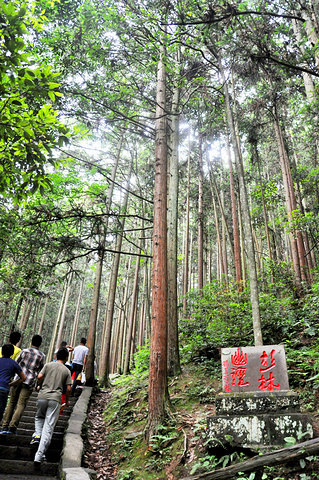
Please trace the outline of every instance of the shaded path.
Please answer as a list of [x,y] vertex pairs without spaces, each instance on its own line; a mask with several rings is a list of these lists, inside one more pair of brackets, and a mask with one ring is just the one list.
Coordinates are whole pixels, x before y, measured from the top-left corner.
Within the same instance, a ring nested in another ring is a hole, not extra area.
[[88,429],[87,437],[85,443],[84,468],[89,468],[97,472],[97,480],[117,480],[117,475],[116,473],[117,467],[111,460],[111,456],[109,452],[109,446],[105,438],[107,428],[103,418],[106,403],[112,394],[109,390],[102,390],[94,395],[90,404],[87,417]]

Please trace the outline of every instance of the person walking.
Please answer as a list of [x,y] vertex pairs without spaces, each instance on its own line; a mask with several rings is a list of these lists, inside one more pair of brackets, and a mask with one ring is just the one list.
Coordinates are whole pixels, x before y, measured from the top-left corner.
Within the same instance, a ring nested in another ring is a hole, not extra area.
[[[11,332],[9,338],[9,343],[13,345],[14,349],[14,353],[13,354],[10,358],[11,358],[14,360],[16,360],[18,356],[21,351],[21,349],[15,345],[20,341],[21,337],[21,333],[17,331],[13,331],[15,332]],[[0,357],[2,356],[0,351]]]
[[[25,376],[19,364],[14,360],[10,358],[14,353],[14,346],[11,344],[6,344],[2,346],[1,351],[2,355],[0,359],[0,422],[2,419],[3,415],[7,402],[10,387],[14,387],[25,380]],[[11,380],[15,375],[17,376],[16,380],[12,381]]]
[[79,345],[75,347],[73,353],[72,370],[72,374],[75,373],[74,379],[72,385],[71,396],[73,396],[77,385],[77,378],[80,373],[85,370],[85,368],[88,356],[89,350],[87,346],[86,348],[86,338],[82,337],[80,341],[80,345]]
[[1,434],[16,434],[18,425],[30,397],[32,393],[36,378],[38,374],[43,367],[45,362],[45,354],[39,350],[42,342],[42,337],[39,335],[34,335],[31,343],[31,347],[22,350],[17,358],[17,362],[20,366],[25,376],[25,380],[21,383],[13,385],[10,390],[10,399],[4,414]]
[[[62,341],[59,348],[62,348],[63,347],[67,349],[69,353],[73,351],[74,349],[74,347],[73,347],[69,345],[68,345],[66,341]],[[59,349],[57,349],[54,354],[54,355],[53,359],[56,360],[56,356]]]
[[71,391],[71,385],[72,383],[70,370],[65,366],[69,353],[66,348],[60,348],[57,353],[57,361],[46,364],[38,375],[37,381],[38,385],[37,389],[39,392],[37,402],[37,409],[35,419],[35,431],[31,440],[31,445],[38,445],[34,460],[34,466],[35,470],[40,470],[42,461],[46,461],[45,454],[51,442],[52,437],[55,425],[58,419],[60,410],[63,388],[66,386],[65,406],[69,406],[69,398]]

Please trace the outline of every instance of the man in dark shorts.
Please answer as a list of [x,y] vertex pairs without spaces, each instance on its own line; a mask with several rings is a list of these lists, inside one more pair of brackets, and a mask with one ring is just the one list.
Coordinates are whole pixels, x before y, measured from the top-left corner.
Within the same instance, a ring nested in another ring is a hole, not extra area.
[[86,338],[82,337],[79,345],[74,348],[73,355],[73,359],[72,363],[73,367],[72,369],[72,373],[75,373],[74,379],[73,381],[71,395],[73,396],[76,388],[77,382],[77,378],[80,373],[85,370],[86,363],[89,351],[88,347],[86,347]]

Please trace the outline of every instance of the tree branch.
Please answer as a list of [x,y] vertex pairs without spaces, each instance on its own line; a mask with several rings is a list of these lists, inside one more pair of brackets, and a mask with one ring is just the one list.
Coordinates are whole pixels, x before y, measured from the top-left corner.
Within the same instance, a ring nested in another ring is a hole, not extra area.
[[273,61],[273,62],[286,67],[289,68],[299,71],[307,73],[314,76],[319,77],[319,73],[317,73],[313,71],[306,68],[295,65],[293,65],[289,63],[272,56],[273,55],[264,55],[266,56],[258,55],[251,55],[252,60],[253,59],[267,59]]
[[233,17],[244,15],[254,15],[267,16],[283,18],[299,20],[299,21],[306,22],[303,18],[298,16],[286,14],[277,14],[273,12],[260,12],[251,10],[245,11],[239,11],[232,8],[230,12],[224,15],[206,20],[200,20],[192,22],[171,22],[168,24],[162,24],[165,25],[177,25],[182,26],[191,25],[214,24]]
[[129,190],[122,185],[117,182],[112,180],[105,172],[109,172],[104,168],[99,166],[94,162],[91,162],[87,160],[82,159],[57,147],[61,152],[68,156],[80,161],[85,164],[97,169],[98,172],[102,175],[110,182],[112,182],[121,189],[128,192],[129,193],[139,199],[151,204],[153,204],[153,201],[145,198]]

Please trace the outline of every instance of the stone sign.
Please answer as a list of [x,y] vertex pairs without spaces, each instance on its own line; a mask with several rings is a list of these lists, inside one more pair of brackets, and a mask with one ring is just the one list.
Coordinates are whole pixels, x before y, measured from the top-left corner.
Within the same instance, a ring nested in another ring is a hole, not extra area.
[[284,346],[280,345],[267,345],[269,346],[226,348],[221,349],[223,389],[223,393],[252,392],[262,392],[263,394],[274,393],[281,390],[289,390],[287,370],[285,355]]

